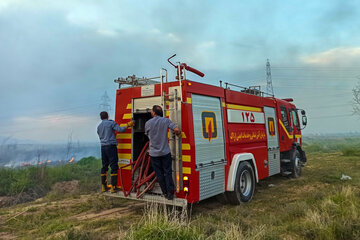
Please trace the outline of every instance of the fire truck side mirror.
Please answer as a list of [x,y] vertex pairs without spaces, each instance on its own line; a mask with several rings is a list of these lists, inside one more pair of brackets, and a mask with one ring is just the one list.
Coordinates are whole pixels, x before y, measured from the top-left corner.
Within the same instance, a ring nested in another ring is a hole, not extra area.
[[305,127],[307,124],[307,119],[306,115],[303,115],[302,118],[302,123]]

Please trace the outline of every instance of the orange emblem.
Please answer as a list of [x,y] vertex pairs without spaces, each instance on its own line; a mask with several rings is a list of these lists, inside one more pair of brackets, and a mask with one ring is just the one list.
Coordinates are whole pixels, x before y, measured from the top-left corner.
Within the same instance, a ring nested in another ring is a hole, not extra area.
[[217,133],[216,116],[214,112],[209,112],[205,111],[201,113],[203,138],[208,139],[208,140],[210,144],[211,140],[216,138],[217,137]]

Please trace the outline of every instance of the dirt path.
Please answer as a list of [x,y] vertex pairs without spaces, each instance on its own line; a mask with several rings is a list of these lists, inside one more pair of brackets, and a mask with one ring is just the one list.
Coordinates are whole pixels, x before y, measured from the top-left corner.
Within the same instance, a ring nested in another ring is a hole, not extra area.
[[114,219],[122,217],[131,215],[132,213],[133,215],[136,210],[136,209],[144,207],[144,203],[138,202],[134,203],[130,203],[129,205],[123,207],[113,208],[105,210],[99,211],[101,212],[91,210],[91,211],[84,212],[77,215],[71,217],[79,221],[90,220],[110,219]]

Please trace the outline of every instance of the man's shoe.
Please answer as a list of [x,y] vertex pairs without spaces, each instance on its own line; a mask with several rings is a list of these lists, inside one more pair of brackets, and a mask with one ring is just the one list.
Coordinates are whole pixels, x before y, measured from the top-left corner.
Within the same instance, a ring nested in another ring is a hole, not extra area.
[[167,199],[169,200],[173,200],[174,198],[174,194],[170,193],[169,192],[166,196]]
[[116,191],[116,190],[115,186],[111,185],[110,191],[111,193],[115,193]]
[[107,172],[103,174],[101,174],[101,182],[102,186],[101,188],[101,192],[106,192],[108,190],[107,183]]
[[102,192],[106,192],[108,189],[106,185],[102,184],[102,189],[101,190]]

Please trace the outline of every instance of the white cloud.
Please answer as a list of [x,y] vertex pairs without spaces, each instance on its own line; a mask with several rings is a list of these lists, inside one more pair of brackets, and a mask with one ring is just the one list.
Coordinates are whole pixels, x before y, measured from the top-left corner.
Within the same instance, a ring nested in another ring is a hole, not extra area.
[[342,63],[340,64],[344,65],[348,64],[352,64],[355,62],[359,63],[360,59],[360,47],[352,47],[354,48],[346,47],[338,47],[340,48],[335,48],[327,50],[322,52],[301,57],[301,61],[307,64],[318,65],[329,65]]
[[198,49],[201,50],[206,51],[204,50],[214,49],[212,48],[216,47],[216,42],[214,41],[206,41],[204,42],[200,42],[202,43],[198,44]]
[[182,42],[181,41],[181,39],[179,37],[172,33],[168,33],[167,36],[170,40],[176,43]]
[[98,28],[97,33],[104,36],[113,37],[117,36],[119,34],[115,31],[106,29],[99,29]]

